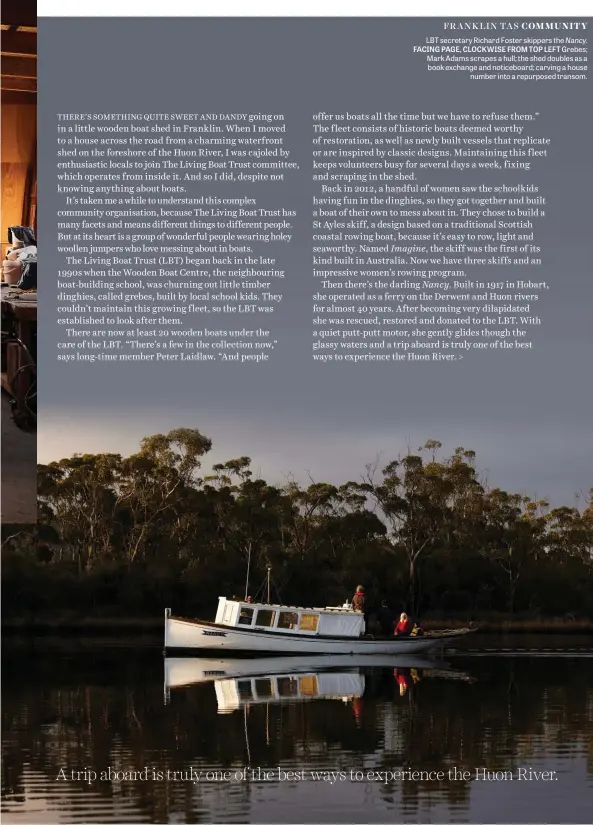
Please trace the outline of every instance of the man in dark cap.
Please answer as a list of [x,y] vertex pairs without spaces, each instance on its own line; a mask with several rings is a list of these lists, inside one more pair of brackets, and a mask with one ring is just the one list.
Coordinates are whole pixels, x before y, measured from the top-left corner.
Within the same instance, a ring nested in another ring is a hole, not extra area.
[[388,602],[384,599],[381,604],[381,606],[377,614],[377,619],[381,627],[382,635],[389,636],[393,634],[395,619],[394,615],[388,605]]

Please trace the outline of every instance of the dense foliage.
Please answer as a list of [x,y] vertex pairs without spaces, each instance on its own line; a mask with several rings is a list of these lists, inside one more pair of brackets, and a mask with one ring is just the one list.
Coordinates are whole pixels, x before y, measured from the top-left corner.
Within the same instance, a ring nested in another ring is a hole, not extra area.
[[593,501],[582,501],[582,506],[550,508],[546,502],[488,487],[480,481],[473,452],[459,447],[449,458],[440,458],[441,443],[434,441],[385,465],[366,468],[364,480],[336,486],[319,481],[304,487],[292,479],[280,488],[252,475],[250,458],[243,457],[213,466],[211,474],[201,474],[201,461],[211,448],[211,441],[197,430],[179,429],[142,440],[139,452],[126,458],[116,454],[78,455],[39,467],[39,541],[6,540],[3,583],[5,617],[67,609],[87,615],[154,615],[168,605],[176,612],[211,618],[218,595],[243,595],[249,559],[251,595],[255,596],[271,564],[276,599],[305,605],[342,603],[361,582],[371,604],[386,597],[394,609],[408,608],[409,612],[471,616],[496,611],[533,616],[593,617]]

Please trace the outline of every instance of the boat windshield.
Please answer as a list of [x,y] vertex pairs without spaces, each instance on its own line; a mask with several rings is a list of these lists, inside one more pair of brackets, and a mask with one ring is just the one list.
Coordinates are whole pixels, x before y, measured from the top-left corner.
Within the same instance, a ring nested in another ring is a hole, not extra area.
[[251,625],[254,613],[254,609],[247,607],[242,607],[239,616],[238,620],[238,624],[245,625]]
[[237,687],[240,698],[244,700],[249,700],[253,699],[252,685],[250,680],[239,680],[237,683]]

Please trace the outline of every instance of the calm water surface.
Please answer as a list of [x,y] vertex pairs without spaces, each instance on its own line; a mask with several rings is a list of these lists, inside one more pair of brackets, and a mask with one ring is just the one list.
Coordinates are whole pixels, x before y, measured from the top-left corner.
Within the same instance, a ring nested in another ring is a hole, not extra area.
[[[394,668],[394,661],[362,666],[358,660],[301,660],[218,661],[163,659],[158,644],[47,639],[25,642],[9,639],[3,650],[2,810],[4,823],[144,822],[149,823],[356,823],[360,822],[485,823],[590,823],[593,819],[593,639],[541,637],[471,638],[471,649],[458,651],[438,661],[415,657]],[[385,772],[408,771],[434,772],[415,779],[394,778]],[[547,778],[519,780],[519,770],[548,771]],[[454,769],[461,778],[448,779]]]

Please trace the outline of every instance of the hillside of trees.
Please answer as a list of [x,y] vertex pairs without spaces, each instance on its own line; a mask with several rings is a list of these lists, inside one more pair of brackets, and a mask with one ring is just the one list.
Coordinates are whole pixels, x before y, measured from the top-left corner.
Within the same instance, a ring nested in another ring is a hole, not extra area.
[[590,496],[579,505],[550,508],[546,502],[488,486],[481,480],[474,451],[458,447],[452,456],[441,457],[441,443],[433,441],[390,462],[362,468],[360,479],[337,486],[313,479],[305,486],[291,479],[279,487],[254,476],[248,456],[215,465],[206,475],[200,465],[212,446],[210,440],[196,429],[178,429],[143,439],[137,454],[126,457],[114,454],[78,455],[39,467],[39,535],[5,539],[2,588],[5,620],[70,611],[81,616],[159,616],[167,605],[178,614],[212,619],[219,595],[244,595],[248,558],[250,562],[250,594],[255,597],[270,564],[276,597],[288,604],[313,605],[341,604],[359,583],[364,585],[371,605],[386,597],[395,610],[405,609],[417,616],[461,616],[472,619],[495,612],[535,618],[568,615],[576,620],[593,618],[593,502]]

